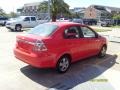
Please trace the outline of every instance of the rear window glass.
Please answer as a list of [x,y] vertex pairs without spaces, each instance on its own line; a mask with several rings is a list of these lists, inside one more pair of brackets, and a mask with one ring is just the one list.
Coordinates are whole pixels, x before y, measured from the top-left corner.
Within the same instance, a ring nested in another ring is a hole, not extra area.
[[52,34],[58,27],[57,25],[49,24],[41,24],[37,26],[29,31],[28,34],[32,34],[40,36],[48,36]]

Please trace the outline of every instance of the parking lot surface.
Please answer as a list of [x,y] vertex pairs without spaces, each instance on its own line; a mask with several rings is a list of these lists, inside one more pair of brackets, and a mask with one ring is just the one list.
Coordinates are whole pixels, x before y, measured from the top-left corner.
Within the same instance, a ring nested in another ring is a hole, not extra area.
[[22,32],[9,32],[9,30],[4,27],[0,27],[0,89],[3,90],[70,90],[68,89],[75,90],[120,90],[120,84],[119,86],[120,77],[119,79],[120,73],[120,43],[110,42],[108,42],[108,49],[106,57],[105,57],[101,59],[96,57],[92,57],[73,64],[68,72],[64,74],[58,74],[55,70],[51,69],[40,69],[34,68],[22,62],[15,58],[13,53],[13,49],[15,45],[16,37],[16,35],[24,33]]

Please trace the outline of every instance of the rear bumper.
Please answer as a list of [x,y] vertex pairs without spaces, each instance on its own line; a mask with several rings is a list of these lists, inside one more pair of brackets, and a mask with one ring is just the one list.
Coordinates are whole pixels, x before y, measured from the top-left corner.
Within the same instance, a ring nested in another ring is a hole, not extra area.
[[50,57],[52,56],[48,56],[47,54],[38,55],[31,53],[32,54],[27,53],[15,48],[14,50],[14,54],[16,58],[34,67],[41,68],[55,68],[55,65],[56,67],[54,60]]

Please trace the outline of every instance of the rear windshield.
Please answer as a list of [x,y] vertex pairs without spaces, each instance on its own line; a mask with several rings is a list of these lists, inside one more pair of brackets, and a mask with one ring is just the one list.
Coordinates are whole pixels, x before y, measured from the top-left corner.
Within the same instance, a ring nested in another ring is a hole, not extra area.
[[58,27],[57,25],[49,24],[41,24],[37,26],[29,31],[28,34],[32,34],[40,36],[48,36],[52,34]]

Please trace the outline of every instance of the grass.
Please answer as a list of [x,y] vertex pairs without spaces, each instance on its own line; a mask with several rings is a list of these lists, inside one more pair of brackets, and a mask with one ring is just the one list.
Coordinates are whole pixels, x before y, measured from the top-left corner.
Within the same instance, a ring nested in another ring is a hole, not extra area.
[[96,32],[103,32],[112,31],[112,30],[100,29],[95,29]]
[[118,26],[112,26],[112,28],[120,28],[120,25],[116,25]]

